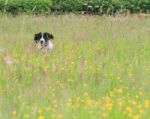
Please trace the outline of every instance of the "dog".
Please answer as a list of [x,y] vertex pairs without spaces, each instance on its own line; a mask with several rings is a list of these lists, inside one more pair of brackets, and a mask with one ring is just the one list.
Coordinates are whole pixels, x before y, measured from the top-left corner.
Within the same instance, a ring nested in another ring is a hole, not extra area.
[[43,32],[38,32],[40,33],[36,33],[34,36],[34,41],[39,44],[38,47],[38,48],[42,50],[49,49],[53,49],[54,45],[53,46],[52,40],[54,40],[54,36],[51,34],[47,32],[41,33]]

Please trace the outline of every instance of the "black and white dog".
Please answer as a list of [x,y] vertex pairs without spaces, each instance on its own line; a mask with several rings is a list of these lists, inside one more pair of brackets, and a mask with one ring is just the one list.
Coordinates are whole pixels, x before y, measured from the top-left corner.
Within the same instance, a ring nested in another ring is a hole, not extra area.
[[47,49],[53,49],[54,46],[52,42],[50,41],[53,40],[54,40],[54,38],[52,34],[45,32],[44,33],[40,32],[36,34],[35,33],[34,38],[35,42],[39,44],[38,48],[42,50]]

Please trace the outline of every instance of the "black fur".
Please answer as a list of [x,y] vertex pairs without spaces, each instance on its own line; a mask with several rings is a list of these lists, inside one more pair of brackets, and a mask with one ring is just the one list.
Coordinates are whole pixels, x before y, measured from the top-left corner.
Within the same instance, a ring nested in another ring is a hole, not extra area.
[[34,35],[34,39],[36,43],[39,41],[42,36],[42,33],[40,32]]
[[53,39],[54,41],[54,38],[52,34],[45,32],[44,34],[43,32],[43,37],[46,41],[49,40]]

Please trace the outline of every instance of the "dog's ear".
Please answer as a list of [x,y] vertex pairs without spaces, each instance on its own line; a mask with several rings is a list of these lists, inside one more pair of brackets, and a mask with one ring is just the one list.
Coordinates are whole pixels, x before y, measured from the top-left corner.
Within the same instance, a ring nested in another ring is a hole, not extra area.
[[34,35],[34,41],[37,43],[38,42],[40,38],[41,32],[40,32]]
[[51,34],[46,32],[48,39],[53,39],[54,41],[54,36]]

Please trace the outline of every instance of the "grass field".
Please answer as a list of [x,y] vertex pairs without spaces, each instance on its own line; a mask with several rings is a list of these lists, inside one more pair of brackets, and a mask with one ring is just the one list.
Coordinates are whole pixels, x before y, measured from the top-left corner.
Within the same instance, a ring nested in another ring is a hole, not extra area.
[[[45,16],[28,16],[24,15],[13,17],[6,15],[0,15],[0,96],[0,119],[149,119],[150,115],[150,18],[131,16],[126,17],[118,16],[116,18],[103,16],[77,16],[73,15],[53,16],[43,17]],[[52,51],[44,53],[41,52],[35,47],[33,39],[34,34],[40,31],[44,31],[51,32],[55,38],[54,43],[55,47]]]

